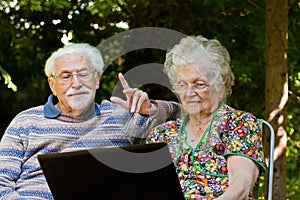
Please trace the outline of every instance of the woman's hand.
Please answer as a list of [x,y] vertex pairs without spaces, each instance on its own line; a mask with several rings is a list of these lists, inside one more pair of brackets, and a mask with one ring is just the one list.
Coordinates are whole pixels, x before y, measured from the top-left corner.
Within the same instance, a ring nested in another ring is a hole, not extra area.
[[153,104],[151,102],[149,98],[147,93],[140,90],[136,88],[131,88],[121,73],[120,74],[119,72],[118,77],[123,87],[123,92],[126,96],[127,100],[125,101],[118,97],[112,96],[110,99],[112,102],[118,104],[124,108],[129,110],[134,113],[135,112],[144,115],[152,115],[156,113],[157,109],[157,107]]

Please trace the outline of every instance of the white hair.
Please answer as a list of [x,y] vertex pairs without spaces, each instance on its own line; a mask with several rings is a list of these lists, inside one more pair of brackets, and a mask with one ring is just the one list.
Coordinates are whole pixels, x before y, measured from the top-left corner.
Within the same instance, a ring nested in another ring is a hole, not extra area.
[[63,56],[70,54],[79,53],[77,54],[82,54],[86,55],[89,59],[92,65],[93,69],[97,71],[100,75],[101,76],[103,72],[104,63],[102,57],[100,50],[86,43],[78,43],[76,44],[71,44],[58,49],[57,51],[53,52],[51,56],[47,59],[44,70],[47,77],[50,77],[54,75],[55,71],[55,63],[57,59]]
[[225,86],[225,90],[226,96],[230,95],[232,91],[231,87],[234,85],[234,76],[231,69],[231,61],[230,56],[228,52],[225,47],[221,45],[221,44],[218,40],[214,39],[209,40],[204,37],[200,35],[201,36],[188,36],[182,39],[179,44],[175,45],[171,50],[167,52],[165,61],[164,66],[164,70],[168,77],[172,85],[176,82],[177,76],[177,66],[183,66],[188,64],[192,64],[197,67],[197,63],[203,59],[203,51],[207,57],[212,65],[207,66],[205,67],[209,67],[209,72],[213,80],[210,80],[213,84],[217,92],[218,91]]

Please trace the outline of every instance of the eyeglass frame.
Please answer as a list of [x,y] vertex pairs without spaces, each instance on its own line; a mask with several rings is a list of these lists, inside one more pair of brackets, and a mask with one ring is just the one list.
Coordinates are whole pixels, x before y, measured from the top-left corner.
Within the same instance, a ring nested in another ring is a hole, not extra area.
[[[86,82],[90,80],[93,76],[93,74],[97,71],[94,69],[89,72],[88,72],[86,76],[91,76],[85,80],[82,80],[82,76],[84,75],[80,75],[81,70],[74,72],[63,72],[58,75],[57,76],[53,75],[51,77],[57,80],[62,84],[70,84],[72,80],[74,75],[76,75],[78,79],[82,82]],[[70,75],[69,79],[68,81],[64,81],[60,76],[64,75],[62,74],[66,74]]]
[[[197,82],[193,84],[186,83],[184,84],[173,84],[172,87],[172,91],[179,94],[184,93],[190,88],[193,88],[193,91],[198,92],[204,91],[206,89],[211,85],[204,83],[202,83],[203,87],[204,88],[198,89],[199,88],[195,87],[201,83],[197,83]],[[180,92],[176,91],[175,87],[177,86],[183,86],[186,88]]]

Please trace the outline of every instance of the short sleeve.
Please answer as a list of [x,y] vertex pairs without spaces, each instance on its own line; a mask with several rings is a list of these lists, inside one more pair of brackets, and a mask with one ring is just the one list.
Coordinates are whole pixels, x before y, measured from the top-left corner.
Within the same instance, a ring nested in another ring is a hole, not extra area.
[[247,112],[239,111],[237,112],[233,112],[227,115],[226,124],[221,131],[221,140],[225,142],[225,147],[224,156],[232,155],[233,154],[243,156],[248,158],[254,161],[259,167],[260,175],[264,174],[266,169],[265,166],[264,151],[262,143],[262,131],[259,122],[255,116]]

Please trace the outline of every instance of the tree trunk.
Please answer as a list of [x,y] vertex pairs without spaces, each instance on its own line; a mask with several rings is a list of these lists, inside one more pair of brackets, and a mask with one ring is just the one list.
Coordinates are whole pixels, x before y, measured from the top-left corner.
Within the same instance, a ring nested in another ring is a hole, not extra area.
[[[273,187],[273,200],[282,200],[286,199],[286,156],[285,156],[287,140],[287,135],[285,127],[285,123],[287,114],[285,109],[288,98],[288,84],[287,61],[287,51],[288,29],[288,0],[266,0],[266,23],[265,21],[266,29],[265,41],[266,47],[266,75],[265,80],[266,88],[265,92],[266,104],[266,118],[272,125],[276,134],[275,145]],[[266,152],[268,152],[269,142],[269,135],[264,135],[265,141]],[[267,189],[267,184],[265,184],[265,192]]]

